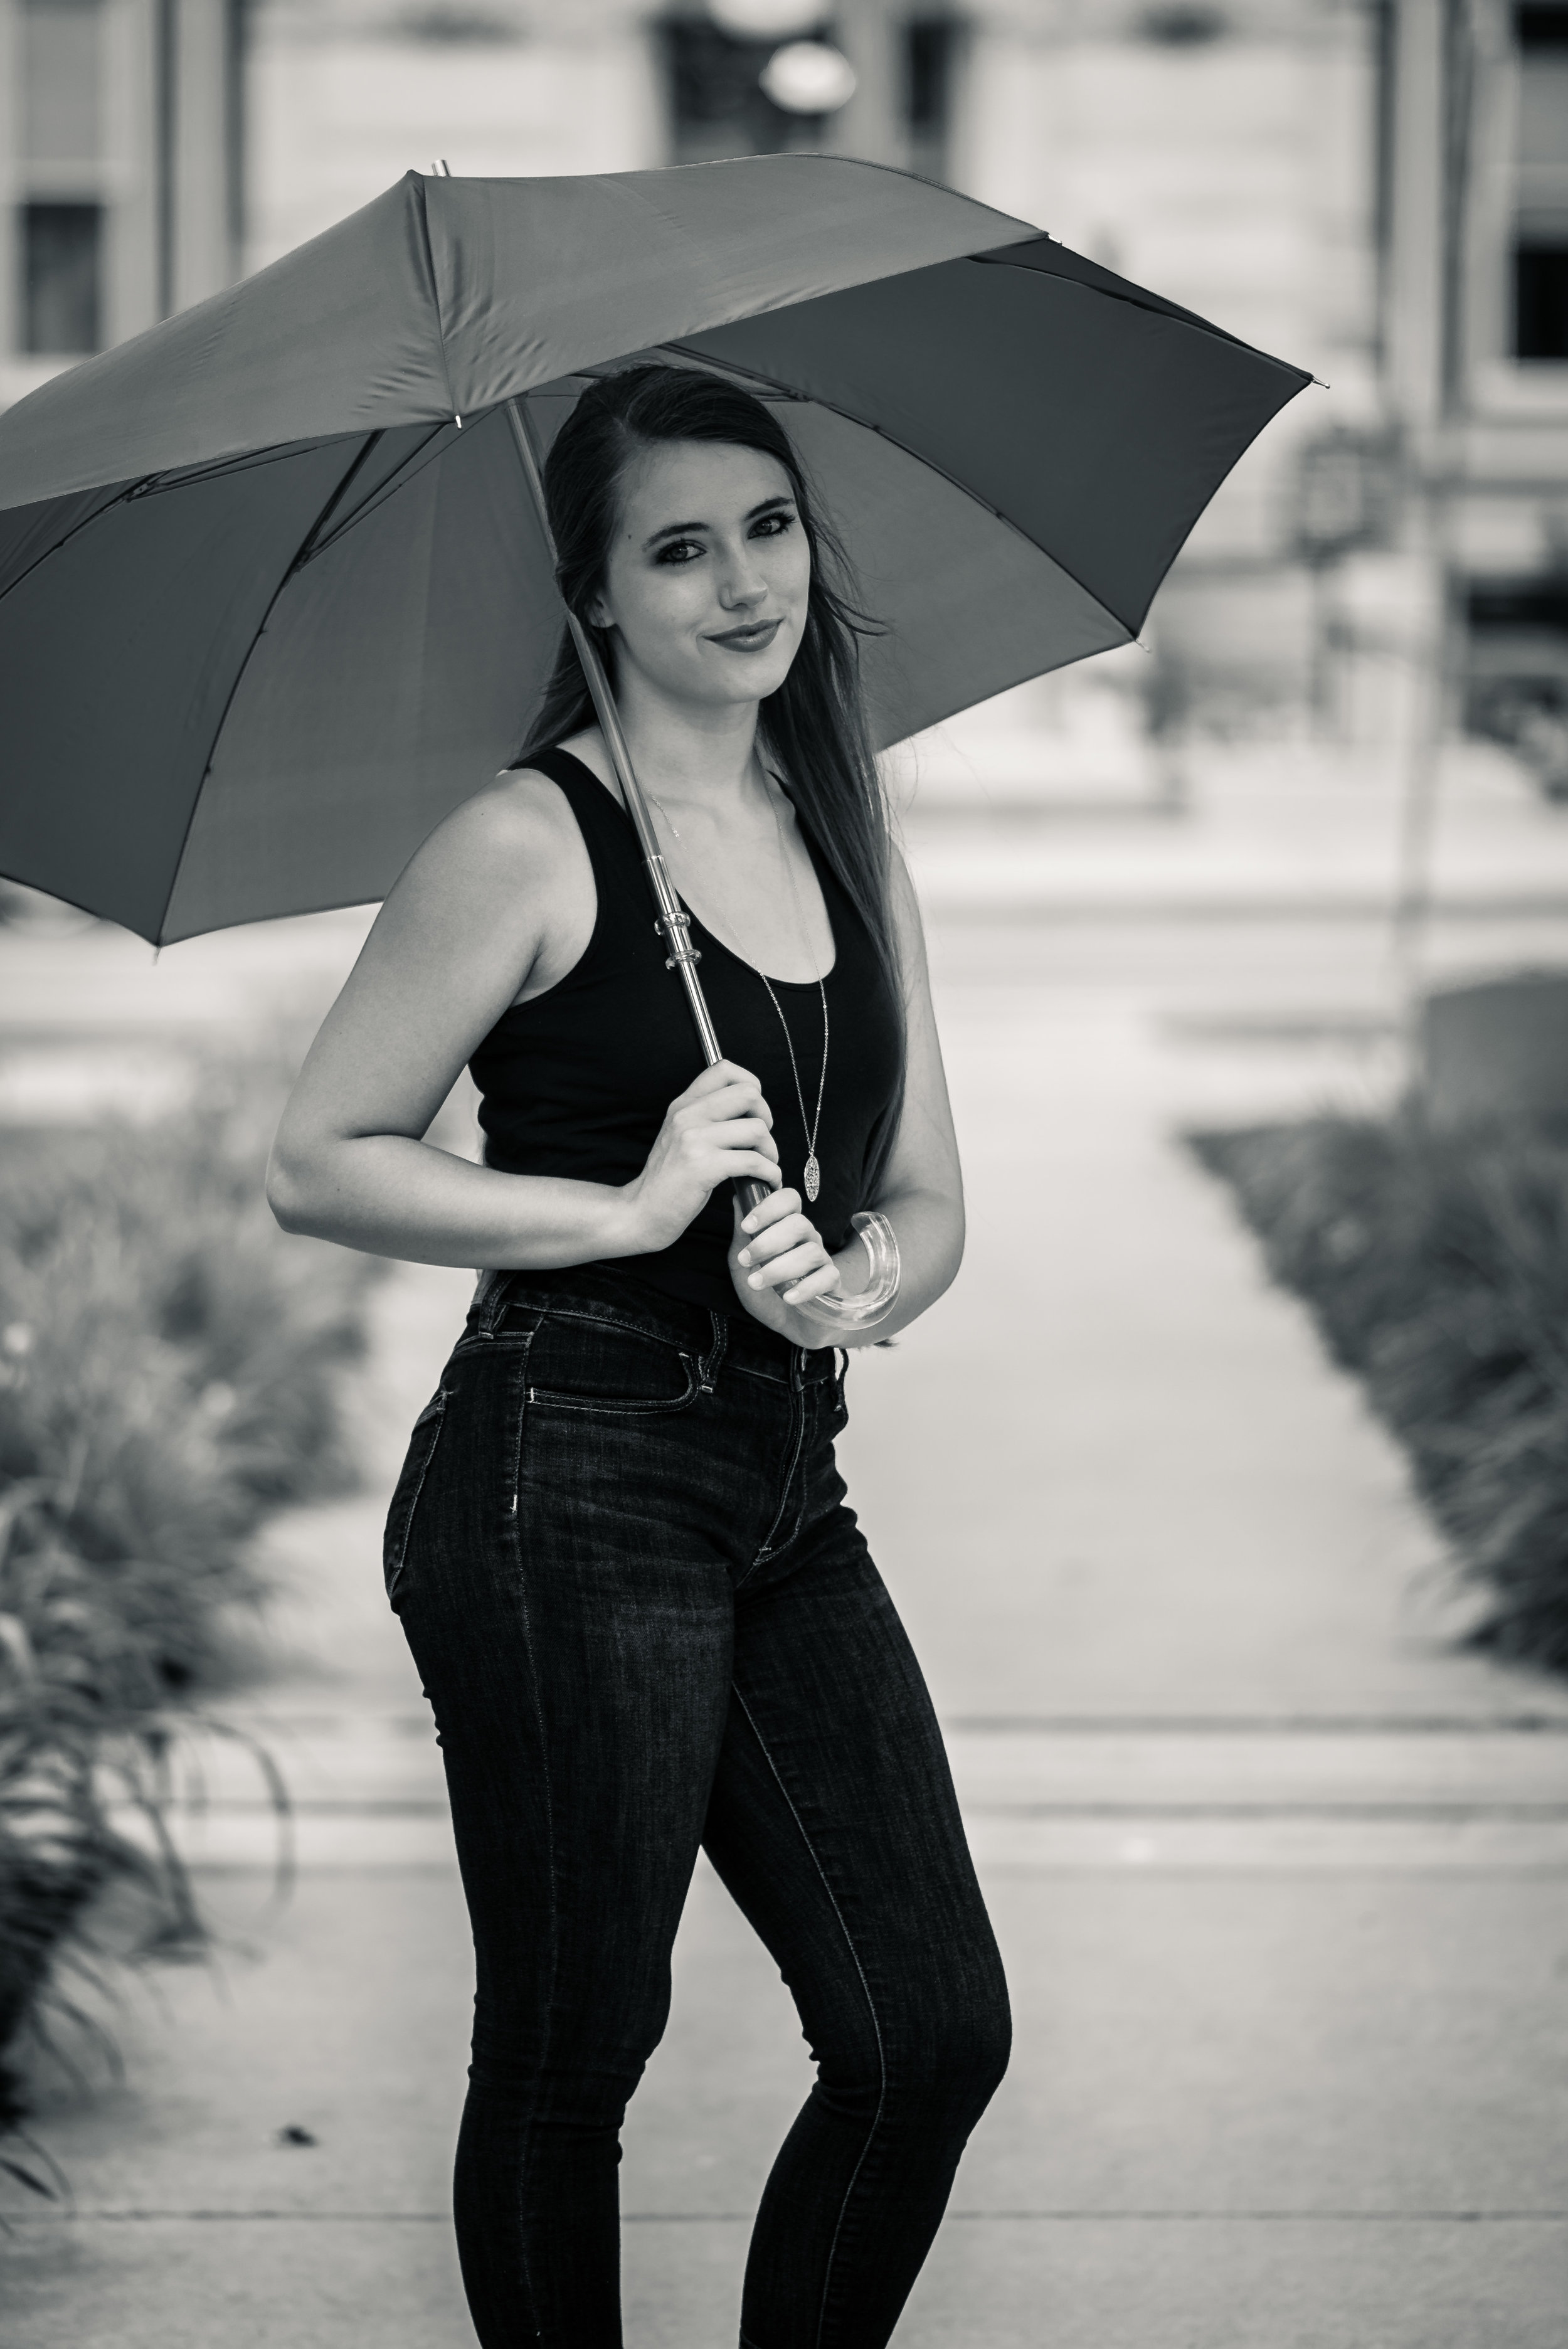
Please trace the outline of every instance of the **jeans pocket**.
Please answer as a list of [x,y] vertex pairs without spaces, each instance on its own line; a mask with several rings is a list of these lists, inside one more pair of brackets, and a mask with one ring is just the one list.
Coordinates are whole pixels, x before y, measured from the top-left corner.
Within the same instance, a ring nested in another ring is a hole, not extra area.
[[529,1353],[527,1401],[530,1406],[609,1417],[658,1416],[685,1411],[700,1392],[696,1360],[667,1336],[622,1317],[568,1308],[552,1308],[538,1323]]
[[397,1590],[404,1573],[411,1534],[421,1492],[437,1449],[449,1398],[444,1386],[436,1392],[416,1420],[405,1460],[391,1500],[384,1534],[383,1553],[384,1580],[387,1598],[396,1609]]

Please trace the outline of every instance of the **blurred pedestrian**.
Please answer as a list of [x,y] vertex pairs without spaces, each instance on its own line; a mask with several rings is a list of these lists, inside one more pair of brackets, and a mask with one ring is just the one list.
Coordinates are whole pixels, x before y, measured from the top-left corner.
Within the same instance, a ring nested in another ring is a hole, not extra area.
[[[304,1069],[280,1129],[268,1190],[283,1224],[389,1257],[490,1268],[411,1444],[387,1522],[386,1579],[436,1714],[477,1956],[475,2033],[454,2189],[464,2284],[483,2348],[614,2349],[621,2343],[616,2171],[623,2114],[668,2015],[670,1949],[700,1846],[776,1960],[795,1997],[819,2075],[768,2178],[747,2261],[740,2339],[750,2349],[877,2349],[888,2340],[940,2221],[959,2156],[1007,2060],[1007,1996],[925,1684],[834,1468],[850,1348],[905,1328],[951,1284],[964,1243],[961,1182],[913,890],[892,845],[857,688],[858,615],[789,438],[766,405],[712,374],[645,365],[594,381],[554,440],[544,480],[563,596],[599,649],[697,943],[717,1030],[737,1057],[705,1071],[652,914],[637,843],[570,636],[519,760],[433,832],[397,882]],[[903,1273],[891,1312],[872,1329],[832,1329],[801,1309],[865,1282],[851,1216],[870,1205],[893,1226]],[[466,1061],[480,1091],[485,1164],[455,1159],[422,1139]],[[760,1179],[769,1195],[743,1219],[729,1185]]]

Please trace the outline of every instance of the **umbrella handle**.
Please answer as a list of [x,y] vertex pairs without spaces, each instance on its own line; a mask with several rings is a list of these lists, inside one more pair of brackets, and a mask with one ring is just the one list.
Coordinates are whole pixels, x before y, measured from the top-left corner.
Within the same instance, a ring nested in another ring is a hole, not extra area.
[[[701,951],[691,943],[688,917],[668,874],[643,791],[637,779],[612,689],[597,647],[575,614],[567,606],[566,620],[611,758],[624,803],[636,832],[655,905],[655,928],[667,945],[666,968],[679,972],[707,1065],[714,1066],[724,1057],[696,968]],[[796,1309],[810,1318],[841,1328],[864,1328],[886,1316],[896,1296],[900,1269],[896,1239],[884,1216],[864,1212],[851,1218],[872,1259],[868,1287],[851,1297],[835,1295],[816,1299]],[[522,394],[504,402],[521,467],[552,564],[555,559],[540,460]],[[761,1183],[738,1179],[734,1187],[744,1215],[769,1195]]]
[[[882,1319],[892,1306],[900,1283],[901,1265],[896,1236],[888,1218],[874,1211],[861,1211],[851,1216],[851,1228],[865,1246],[869,1259],[868,1285],[853,1295],[831,1294],[809,1300],[794,1309],[836,1327],[862,1329]],[[753,1179],[737,1178],[733,1187],[744,1216],[771,1196],[767,1185]]]

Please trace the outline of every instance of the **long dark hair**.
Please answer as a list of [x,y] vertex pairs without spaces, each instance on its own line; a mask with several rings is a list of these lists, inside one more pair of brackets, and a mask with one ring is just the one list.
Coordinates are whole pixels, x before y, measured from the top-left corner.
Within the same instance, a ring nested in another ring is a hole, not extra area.
[[[616,521],[620,478],[639,450],[657,442],[704,441],[738,445],[773,457],[787,472],[811,558],[811,584],[801,642],[784,683],[759,704],[758,740],[763,754],[782,771],[790,797],[825,859],[867,927],[903,1029],[904,997],[891,899],[892,843],[887,806],[872,752],[861,688],[860,642],[878,629],[854,600],[851,572],[841,544],[815,508],[810,482],[790,439],[768,406],[747,390],[712,373],[649,362],[595,378],[552,443],[544,471],[547,510],[557,552],[556,579],[563,600],[594,641],[614,683],[614,632],[593,624],[588,610],[602,587]],[[554,667],[515,768],[595,722],[595,712],[571,635],[564,628]],[[867,1196],[872,1198],[896,1133],[903,1092],[902,1067],[897,1094],[872,1139]]]

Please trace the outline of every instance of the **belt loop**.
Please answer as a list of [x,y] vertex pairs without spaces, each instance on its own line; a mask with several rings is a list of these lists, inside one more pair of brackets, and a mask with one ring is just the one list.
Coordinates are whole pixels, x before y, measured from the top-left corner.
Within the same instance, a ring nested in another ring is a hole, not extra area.
[[513,1275],[511,1271],[493,1268],[481,1272],[470,1309],[473,1316],[476,1335],[488,1339],[494,1339],[497,1325],[504,1309]]

